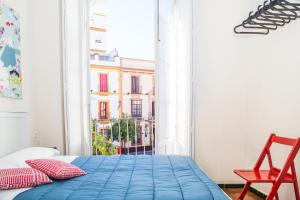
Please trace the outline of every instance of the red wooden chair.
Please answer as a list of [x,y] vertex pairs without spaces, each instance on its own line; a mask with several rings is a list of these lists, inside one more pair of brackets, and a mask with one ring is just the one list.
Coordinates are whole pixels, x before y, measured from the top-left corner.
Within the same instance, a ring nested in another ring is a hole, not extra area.
[[[272,188],[266,199],[267,200],[272,200],[274,199],[279,200],[278,194],[278,190],[282,183],[293,183],[295,192],[296,200],[300,200],[299,190],[298,185],[295,167],[294,160],[299,150],[300,146],[300,138],[296,139],[285,138],[283,137],[279,137],[274,134],[272,134],[268,140],[255,166],[253,170],[234,170],[235,173],[246,181],[246,183],[243,190],[238,198],[239,200],[243,200],[249,188],[252,183],[269,183],[273,184]],[[283,167],[283,169],[279,169],[273,166],[270,150],[272,143],[275,143],[283,145],[287,145],[293,147]],[[259,170],[266,156],[269,164],[270,170]]]

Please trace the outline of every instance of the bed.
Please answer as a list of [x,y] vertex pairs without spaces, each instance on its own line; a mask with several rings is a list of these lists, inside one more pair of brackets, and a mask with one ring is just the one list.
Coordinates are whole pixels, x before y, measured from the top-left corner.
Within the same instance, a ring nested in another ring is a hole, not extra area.
[[54,183],[29,189],[25,189],[10,191],[15,193],[5,200],[119,200],[123,199],[132,200],[227,200],[229,199],[224,193],[195,163],[190,157],[178,156],[100,156],[78,157],[60,157],[58,159],[71,161],[75,165],[86,171],[88,175],[64,181],[54,181]]

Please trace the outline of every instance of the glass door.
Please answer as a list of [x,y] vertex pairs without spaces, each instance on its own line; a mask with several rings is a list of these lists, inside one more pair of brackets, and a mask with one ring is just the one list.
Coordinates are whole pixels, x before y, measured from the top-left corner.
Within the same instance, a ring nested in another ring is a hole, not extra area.
[[111,155],[115,154],[126,155],[130,155],[145,154],[150,155],[155,154],[155,107],[155,76],[156,72],[155,51],[155,0],[95,0],[90,3],[90,68],[90,106],[92,143],[93,155]]
[[157,128],[158,148],[158,153],[163,154],[170,154],[191,155],[191,134],[192,130],[191,126],[192,100],[192,24],[192,0],[157,0],[157,43],[156,47],[157,53],[156,55],[158,64],[157,66],[158,108],[157,118],[158,120]]

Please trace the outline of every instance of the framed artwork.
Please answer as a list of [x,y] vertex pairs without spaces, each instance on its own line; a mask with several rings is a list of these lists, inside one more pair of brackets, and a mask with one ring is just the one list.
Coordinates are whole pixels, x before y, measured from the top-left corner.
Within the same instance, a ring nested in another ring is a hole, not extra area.
[[0,7],[0,96],[9,98],[22,99],[22,85],[21,62],[20,36],[20,18],[16,11],[4,4],[1,4]]

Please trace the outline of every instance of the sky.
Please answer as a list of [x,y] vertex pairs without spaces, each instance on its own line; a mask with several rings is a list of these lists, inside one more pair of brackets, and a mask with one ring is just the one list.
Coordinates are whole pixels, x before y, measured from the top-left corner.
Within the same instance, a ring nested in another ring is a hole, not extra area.
[[155,44],[154,42],[155,38],[155,25],[154,4],[154,0],[104,0],[100,1],[98,0],[97,3],[92,3],[90,10],[92,12],[98,12],[103,13],[107,15],[107,47],[108,51],[116,48],[120,56],[121,57],[125,57],[139,59],[154,60]]

